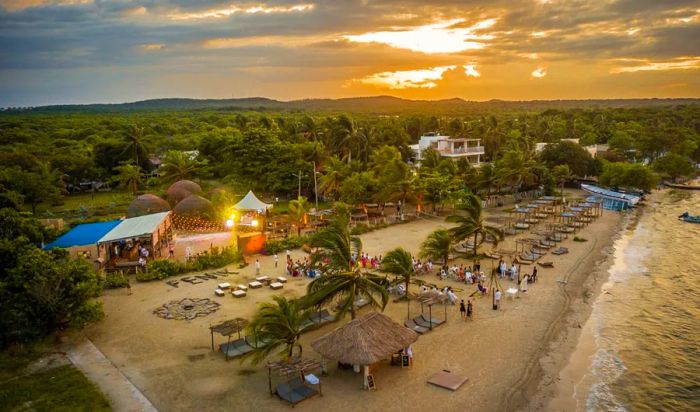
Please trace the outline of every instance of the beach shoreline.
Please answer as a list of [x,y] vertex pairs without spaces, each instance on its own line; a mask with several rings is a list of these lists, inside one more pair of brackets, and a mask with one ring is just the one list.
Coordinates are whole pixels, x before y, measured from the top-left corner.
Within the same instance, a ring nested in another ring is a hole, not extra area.
[[[612,236],[600,248],[599,252],[590,257],[589,261],[594,262],[594,268],[588,276],[580,276],[581,283],[568,293],[574,298],[559,324],[558,330],[548,343],[550,350],[542,354],[537,363],[538,373],[524,385],[531,394],[530,399],[515,406],[512,410],[531,411],[572,411],[581,410],[574,396],[577,386],[588,374],[596,345],[591,323],[589,322],[596,301],[603,292],[603,287],[609,280],[610,275],[609,271],[614,262],[615,244],[627,230],[633,229],[644,211],[644,205],[626,214],[622,215]],[[653,196],[646,201],[653,201]]]
[[[369,392],[361,390],[362,376],[337,369],[332,362],[323,385],[323,395],[296,407],[305,410],[423,410],[432,408],[435,397],[439,397],[442,411],[455,411],[468,409],[480,411],[529,409],[537,404],[526,401],[541,398],[537,392],[550,390],[552,379],[566,360],[566,356],[552,360],[541,355],[551,353],[565,332],[573,328],[568,313],[577,314],[580,325],[590,313],[590,303],[579,303],[593,271],[610,253],[610,246],[622,227],[623,216],[607,211],[576,235],[587,238],[588,242],[573,242],[572,236],[561,244],[571,250],[566,256],[547,255],[544,260],[553,261],[554,269],[539,268],[538,281],[516,299],[505,299],[498,311],[491,310],[491,297],[474,298],[475,320],[462,323],[456,306],[435,307],[432,314],[447,317],[448,323],[421,337],[414,345],[415,361],[408,371],[382,362],[372,371],[379,390]],[[251,291],[245,299],[213,298],[213,282],[172,288],[163,282],[135,283],[131,297],[120,290],[107,291],[103,297],[106,317],[103,322],[89,327],[85,333],[115,366],[148,397],[160,411],[224,410],[234,403],[242,409],[277,410],[285,405],[269,394],[263,365],[253,366],[234,360],[226,363],[221,354],[211,349],[209,325],[231,317],[251,318],[258,302],[268,301],[274,292],[266,289]],[[365,251],[376,256],[400,245],[415,254],[427,234],[440,227],[450,227],[441,219],[422,219],[417,221],[371,232],[361,236]],[[155,308],[167,301],[186,297],[211,297],[223,305],[214,315],[187,321],[165,320],[151,314]],[[466,386],[451,394],[425,383],[430,375],[444,368],[469,378]],[[308,279],[291,278],[281,293],[289,298],[304,294]],[[432,275],[422,275],[423,280],[455,286],[459,297],[466,300],[476,286],[438,280]],[[334,329],[345,320],[302,335],[305,354],[315,355],[308,345],[312,340]],[[406,315],[406,302],[391,302],[383,312],[401,323]],[[233,284],[244,283],[254,278],[254,268],[248,267],[228,276],[226,280]],[[275,267],[271,256],[259,256],[263,273],[280,276],[283,269]],[[504,249],[515,248],[514,238],[510,237],[500,246]],[[483,260],[482,266],[486,271],[497,262]],[[419,313],[419,304],[412,302],[412,317]],[[292,251],[293,259],[304,258],[302,251]],[[523,265],[520,273],[530,273],[533,267]],[[503,279],[503,289],[515,284]],[[456,263],[471,264],[461,258]],[[527,232],[518,237],[533,236]]]

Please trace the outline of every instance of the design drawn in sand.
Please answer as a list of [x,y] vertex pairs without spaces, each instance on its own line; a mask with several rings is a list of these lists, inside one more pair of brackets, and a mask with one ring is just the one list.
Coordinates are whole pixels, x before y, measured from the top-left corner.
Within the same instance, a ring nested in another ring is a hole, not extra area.
[[220,306],[220,304],[207,298],[200,299],[194,298],[185,298],[181,300],[175,300],[165,304],[155,309],[153,313],[161,317],[166,319],[187,320],[191,320],[199,316],[201,317],[206,316],[218,310]]

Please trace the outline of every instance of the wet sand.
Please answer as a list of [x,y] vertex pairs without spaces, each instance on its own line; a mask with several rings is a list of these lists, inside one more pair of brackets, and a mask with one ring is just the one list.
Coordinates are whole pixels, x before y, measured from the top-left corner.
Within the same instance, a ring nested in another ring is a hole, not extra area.
[[[475,298],[475,321],[462,322],[456,306],[447,306],[448,323],[421,337],[414,346],[415,363],[409,370],[390,366],[386,361],[373,368],[377,391],[362,391],[362,374],[338,370],[329,362],[329,376],[323,379],[323,397],[316,397],[297,405],[300,410],[425,410],[438,406],[442,411],[473,410],[479,411],[510,410],[534,407],[529,402],[550,369],[558,371],[566,360],[542,358],[552,351],[555,339],[577,325],[569,322],[569,313],[586,314],[590,303],[583,302],[588,276],[604,257],[618,227],[620,216],[615,213],[606,213],[579,233],[589,241],[581,243],[565,240],[562,244],[572,252],[562,256],[547,255],[543,260],[554,261],[554,269],[538,268],[539,281],[514,300],[505,299],[499,311],[492,311],[490,298]],[[149,399],[158,409],[164,411],[277,410],[288,405],[269,395],[266,368],[233,360],[226,362],[222,354],[211,350],[210,324],[235,317],[252,318],[257,302],[268,301],[274,293],[295,297],[303,294],[309,280],[290,278],[284,289],[275,293],[266,288],[249,291],[246,298],[214,297],[215,280],[193,285],[182,282],[176,289],[161,282],[132,284],[133,295],[127,296],[123,290],[108,291],[103,298],[106,316],[104,321],[88,328],[85,333],[95,344]],[[362,235],[364,251],[377,256],[399,245],[417,254],[420,244],[431,231],[449,224],[433,219],[398,225]],[[189,321],[166,320],[151,314],[154,309],[166,302],[184,297],[211,298],[223,304],[215,314]],[[455,393],[426,384],[429,375],[446,368],[470,379]],[[316,356],[309,344],[313,339],[331,331],[346,319],[302,336],[305,354]],[[272,257],[259,257],[264,275],[282,276],[284,256],[280,254],[280,266],[275,270]],[[407,309],[405,302],[391,303],[384,312],[400,323],[404,321]],[[256,276],[252,265],[225,279],[232,284],[246,283]],[[437,284],[453,285],[464,300],[476,287],[448,280]],[[515,247],[511,237],[501,246],[507,250]],[[444,316],[444,307],[435,307],[433,316]],[[412,302],[412,317],[419,313],[419,304]],[[294,259],[304,256],[301,251],[293,251]],[[482,267],[489,270],[491,261],[482,261]],[[504,289],[515,285],[509,281],[503,280]],[[529,273],[532,267],[522,266],[522,273]],[[215,335],[215,345],[226,339]],[[436,277],[424,275],[424,279],[434,282]],[[556,281],[566,279],[566,284]]]

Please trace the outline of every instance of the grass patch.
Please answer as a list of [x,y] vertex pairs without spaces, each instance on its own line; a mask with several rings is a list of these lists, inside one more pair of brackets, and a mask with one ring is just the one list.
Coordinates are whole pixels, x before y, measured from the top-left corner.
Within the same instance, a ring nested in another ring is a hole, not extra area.
[[25,367],[40,356],[35,354],[14,354],[2,353],[0,357],[0,409],[10,411],[111,411],[110,403],[94,384],[87,379],[78,369],[71,365],[65,365],[23,376]]

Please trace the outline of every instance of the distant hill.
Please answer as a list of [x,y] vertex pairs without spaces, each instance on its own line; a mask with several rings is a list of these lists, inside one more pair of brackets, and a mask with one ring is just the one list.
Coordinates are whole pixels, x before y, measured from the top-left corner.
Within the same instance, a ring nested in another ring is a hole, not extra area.
[[3,110],[4,113],[59,113],[106,112],[167,111],[214,110],[252,110],[256,111],[273,110],[341,111],[376,114],[425,113],[448,113],[501,110],[535,110],[604,107],[635,107],[698,104],[700,99],[690,98],[662,99],[634,99],[550,100],[514,101],[493,100],[481,102],[464,100],[459,98],[440,100],[411,100],[388,96],[362,97],[334,99],[310,99],[283,101],[260,97],[232,99],[202,99],[174,98],[154,99],[127,103],[113,104],[63,105],[44,106],[27,108],[11,108]]

